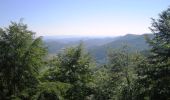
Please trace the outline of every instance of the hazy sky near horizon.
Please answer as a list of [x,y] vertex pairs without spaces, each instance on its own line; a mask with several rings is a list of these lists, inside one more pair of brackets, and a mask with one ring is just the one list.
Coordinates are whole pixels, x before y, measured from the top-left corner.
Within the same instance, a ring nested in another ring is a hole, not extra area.
[[1,0],[0,5],[0,27],[5,27],[10,24],[10,21],[19,21],[20,18],[24,18],[24,23],[28,24],[28,27],[39,35],[68,35],[89,36],[114,36],[123,35],[129,33],[138,34],[147,33],[151,31],[147,28],[151,26],[151,18],[157,18],[159,13],[168,8],[170,4],[170,0]]

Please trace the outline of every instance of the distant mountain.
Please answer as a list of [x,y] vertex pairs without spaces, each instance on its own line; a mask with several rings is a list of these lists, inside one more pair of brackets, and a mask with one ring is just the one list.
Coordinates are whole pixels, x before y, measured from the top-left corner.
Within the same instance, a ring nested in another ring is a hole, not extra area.
[[111,42],[115,40],[116,40],[116,36],[115,38],[113,37],[97,38],[82,37],[76,38],[78,37],[74,38],[76,37],[66,38],[59,38],[61,37],[57,38],[59,37],[54,38],[44,37],[43,40],[46,46],[47,47],[50,54],[56,53],[60,51],[62,49],[68,47],[77,45],[82,42],[83,42],[83,45],[84,43],[86,49],[92,48],[97,46],[101,46]]
[[109,49],[116,49],[120,48],[124,45],[128,45],[130,49],[130,51],[140,51],[147,50],[149,49],[149,45],[147,44],[145,40],[145,36],[149,36],[147,37],[151,38],[154,36],[151,34],[145,34],[141,35],[127,34],[128,35],[117,37],[110,37],[98,38],[80,37],[44,37],[43,39],[46,46],[47,47],[48,47],[49,54],[53,55],[54,54],[58,53],[61,49],[68,47],[77,45],[81,42],[83,42],[85,46],[85,47],[94,58],[95,59],[99,62],[104,62],[106,59],[107,53]]
[[129,47],[129,51],[133,52],[134,51],[140,51],[138,52],[142,51],[147,50],[149,49],[149,45],[146,43],[145,36],[150,37],[148,38],[152,38],[154,36],[151,34],[136,35],[132,34],[127,34],[127,35],[120,37],[116,40],[101,46],[98,46],[94,48],[90,48],[89,51],[92,55],[93,56],[94,56],[97,61],[105,61],[106,59],[107,53],[109,49],[118,49],[125,45],[127,45]]

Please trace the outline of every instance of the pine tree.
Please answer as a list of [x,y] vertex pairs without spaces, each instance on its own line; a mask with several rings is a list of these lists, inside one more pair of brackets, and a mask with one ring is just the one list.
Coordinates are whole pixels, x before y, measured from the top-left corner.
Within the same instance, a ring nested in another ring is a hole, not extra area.
[[149,100],[169,100],[170,98],[170,8],[168,8],[168,9],[164,11],[159,15],[159,19],[155,20],[154,18],[153,20],[152,27],[150,28],[151,30],[154,34],[154,38],[150,40],[148,40],[151,47],[151,55],[152,56],[148,57],[147,61],[145,61],[141,64],[139,73],[138,74],[140,78],[141,76],[141,83],[144,87],[145,89],[145,93],[144,93]]

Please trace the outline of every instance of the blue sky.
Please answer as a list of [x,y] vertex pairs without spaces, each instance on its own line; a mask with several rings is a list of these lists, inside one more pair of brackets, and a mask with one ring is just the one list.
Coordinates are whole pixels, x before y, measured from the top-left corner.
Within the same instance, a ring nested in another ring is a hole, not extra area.
[[1,0],[0,7],[0,27],[4,27],[10,24],[10,21],[19,21],[20,18],[24,18],[24,23],[28,24],[29,28],[35,32],[39,35],[68,35],[89,36],[114,36],[123,35],[128,33],[139,34],[146,33],[150,32],[148,28],[151,24],[151,18],[157,18],[159,13],[167,8],[170,4],[170,0]]

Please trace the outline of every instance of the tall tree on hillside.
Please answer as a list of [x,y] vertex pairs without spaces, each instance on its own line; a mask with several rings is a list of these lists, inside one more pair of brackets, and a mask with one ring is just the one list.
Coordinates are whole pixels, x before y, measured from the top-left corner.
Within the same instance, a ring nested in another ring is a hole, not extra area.
[[60,80],[64,82],[69,83],[72,85],[72,89],[71,87],[67,92],[66,97],[67,98],[70,100],[83,100],[88,96],[91,94],[91,89],[88,84],[92,81],[91,64],[91,59],[88,53],[86,53],[83,51],[83,47],[81,43],[79,46],[71,48],[66,49],[64,52],[58,55],[60,63]]
[[159,19],[155,20],[156,19],[152,19],[153,21],[151,29],[150,27],[151,31],[154,33],[154,37],[150,42],[149,40],[150,45],[152,48],[152,52],[154,53],[154,57],[159,58],[161,59],[159,60],[163,60],[165,61],[169,59],[170,55],[170,8],[166,9],[168,10],[162,12],[159,16]]
[[154,34],[154,38],[151,40],[149,40],[149,43],[152,48],[151,50],[152,56],[149,57],[148,60],[147,64],[140,64],[142,65],[140,70],[142,70],[138,73],[140,77],[144,77],[142,79],[144,83],[143,84],[145,87],[147,91],[148,97],[151,100],[169,100],[170,98],[170,8],[168,8],[168,9],[164,11],[159,15],[159,19],[155,20],[154,18],[153,20],[152,27],[150,28]]
[[113,83],[109,85],[112,85],[113,90],[111,91],[115,94],[113,94],[114,99],[128,100],[132,100],[133,96],[132,98],[132,88],[133,74],[133,70],[135,65],[132,60],[133,59],[133,55],[127,50],[129,50],[128,46],[123,46],[123,48],[119,50],[116,50],[110,53],[109,52],[108,59],[109,57],[109,62],[108,66],[112,67],[111,68],[110,70],[111,74],[111,82]]
[[[83,47],[81,43],[79,46],[67,48],[65,49],[57,55],[56,59],[54,59],[53,64],[55,61],[55,65],[51,67],[50,68],[47,75],[46,74],[46,79],[47,79],[52,82],[61,82],[66,84],[70,84],[70,86],[68,90],[66,92],[64,97],[69,100],[83,100],[89,96],[91,94],[92,90],[89,84],[92,80],[92,72],[91,67],[92,65],[91,58],[88,53],[86,53],[83,49]],[[52,67],[52,71],[51,69]]]
[[[27,29],[27,25],[26,25],[21,22],[17,23],[13,22],[12,21],[10,26],[4,29],[0,28],[0,77],[0,99],[6,100],[10,100],[15,97],[20,96],[23,100],[22,95],[23,95],[27,96],[28,95],[32,95],[38,81],[36,77],[38,75],[38,71],[39,67],[41,67],[43,63],[43,56],[45,55],[46,51],[42,43],[41,37],[35,38],[35,33]],[[31,88],[33,89],[31,91],[30,87]]]

